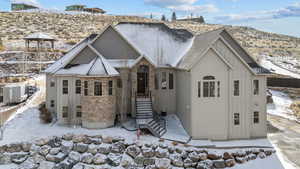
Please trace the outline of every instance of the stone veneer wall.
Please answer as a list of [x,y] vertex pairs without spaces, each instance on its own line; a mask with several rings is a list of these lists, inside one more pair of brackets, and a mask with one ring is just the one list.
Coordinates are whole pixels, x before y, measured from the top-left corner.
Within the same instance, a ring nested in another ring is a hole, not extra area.
[[[155,89],[155,67],[145,59],[144,58],[138,62],[132,69],[131,74],[132,90],[132,100],[131,98],[132,106],[132,116],[135,117],[135,93],[137,90],[137,71],[140,66],[145,65],[149,66],[149,82],[148,80],[149,86],[149,91],[153,92]],[[154,96],[152,96],[152,99],[154,99]]]
[[[81,78],[82,82],[82,94],[81,98],[82,112],[82,126],[88,128],[106,128],[114,125],[114,123],[116,115],[116,78],[104,77],[83,77],[85,78]],[[98,81],[102,82],[102,96],[94,96],[94,81]],[[109,80],[113,80],[113,95],[111,96],[108,95],[108,84]],[[84,96],[84,81],[86,81],[86,79],[89,83],[88,88],[88,96]]]

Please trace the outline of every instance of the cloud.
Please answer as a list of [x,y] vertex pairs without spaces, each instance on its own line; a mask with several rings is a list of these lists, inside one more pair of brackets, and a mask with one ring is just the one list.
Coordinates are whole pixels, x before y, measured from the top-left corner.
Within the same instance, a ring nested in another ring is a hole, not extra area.
[[183,12],[202,13],[218,12],[218,8],[211,4],[201,5],[195,5],[195,3],[199,0],[144,0],[145,3],[148,4],[159,7],[164,8],[170,9],[174,11]]
[[207,13],[218,12],[219,10],[218,8],[211,4],[206,4],[208,5],[186,5],[174,6],[170,6],[167,8],[174,10],[174,11],[185,12],[202,13]]
[[148,4],[159,7],[163,7],[166,8],[170,6],[176,6],[183,5],[187,5],[187,4],[191,5],[198,1],[199,0],[144,0],[145,3]]
[[277,19],[291,17],[300,17],[300,3],[297,3],[286,7],[275,10],[264,11],[260,11],[248,13],[240,14],[232,14],[220,16],[215,17],[214,19],[215,21],[220,23],[229,22],[235,22],[254,21],[260,20]]

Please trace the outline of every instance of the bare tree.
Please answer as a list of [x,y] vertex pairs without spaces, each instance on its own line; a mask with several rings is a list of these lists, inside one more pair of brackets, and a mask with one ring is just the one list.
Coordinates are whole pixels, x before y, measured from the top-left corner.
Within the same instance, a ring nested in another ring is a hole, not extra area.
[[162,16],[161,20],[164,21],[166,21],[166,19],[165,15],[162,15]]

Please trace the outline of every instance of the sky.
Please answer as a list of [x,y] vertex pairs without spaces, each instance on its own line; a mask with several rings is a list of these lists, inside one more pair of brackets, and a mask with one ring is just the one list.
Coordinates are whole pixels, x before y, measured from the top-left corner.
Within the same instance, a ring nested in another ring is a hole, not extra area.
[[203,15],[207,23],[216,24],[250,26],[265,31],[295,36],[300,37],[300,0],[0,0],[0,11],[9,11],[10,7],[11,1],[22,1],[34,4],[46,9],[64,10],[66,5],[79,4],[83,4],[89,7],[98,7],[103,9],[109,13],[107,14],[118,15],[135,15],[149,17],[151,13],[155,18],[160,19],[163,14],[170,19],[172,12],[176,12],[178,18],[184,18],[192,15],[195,16]]

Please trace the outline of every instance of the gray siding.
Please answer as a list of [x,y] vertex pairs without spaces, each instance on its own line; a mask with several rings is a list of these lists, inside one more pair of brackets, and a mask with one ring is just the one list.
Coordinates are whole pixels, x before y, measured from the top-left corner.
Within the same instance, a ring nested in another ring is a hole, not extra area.
[[135,59],[140,56],[114,29],[110,27],[109,27],[92,45],[95,48],[107,59]]
[[189,134],[191,134],[191,82],[190,84],[191,80],[190,72],[186,71],[182,71],[178,70],[176,73],[176,110],[177,114],[181,121],[184,127]]
[[91,62],[97,55],[88,47],[85,48],[72,60],[70,64],[87,64]]

